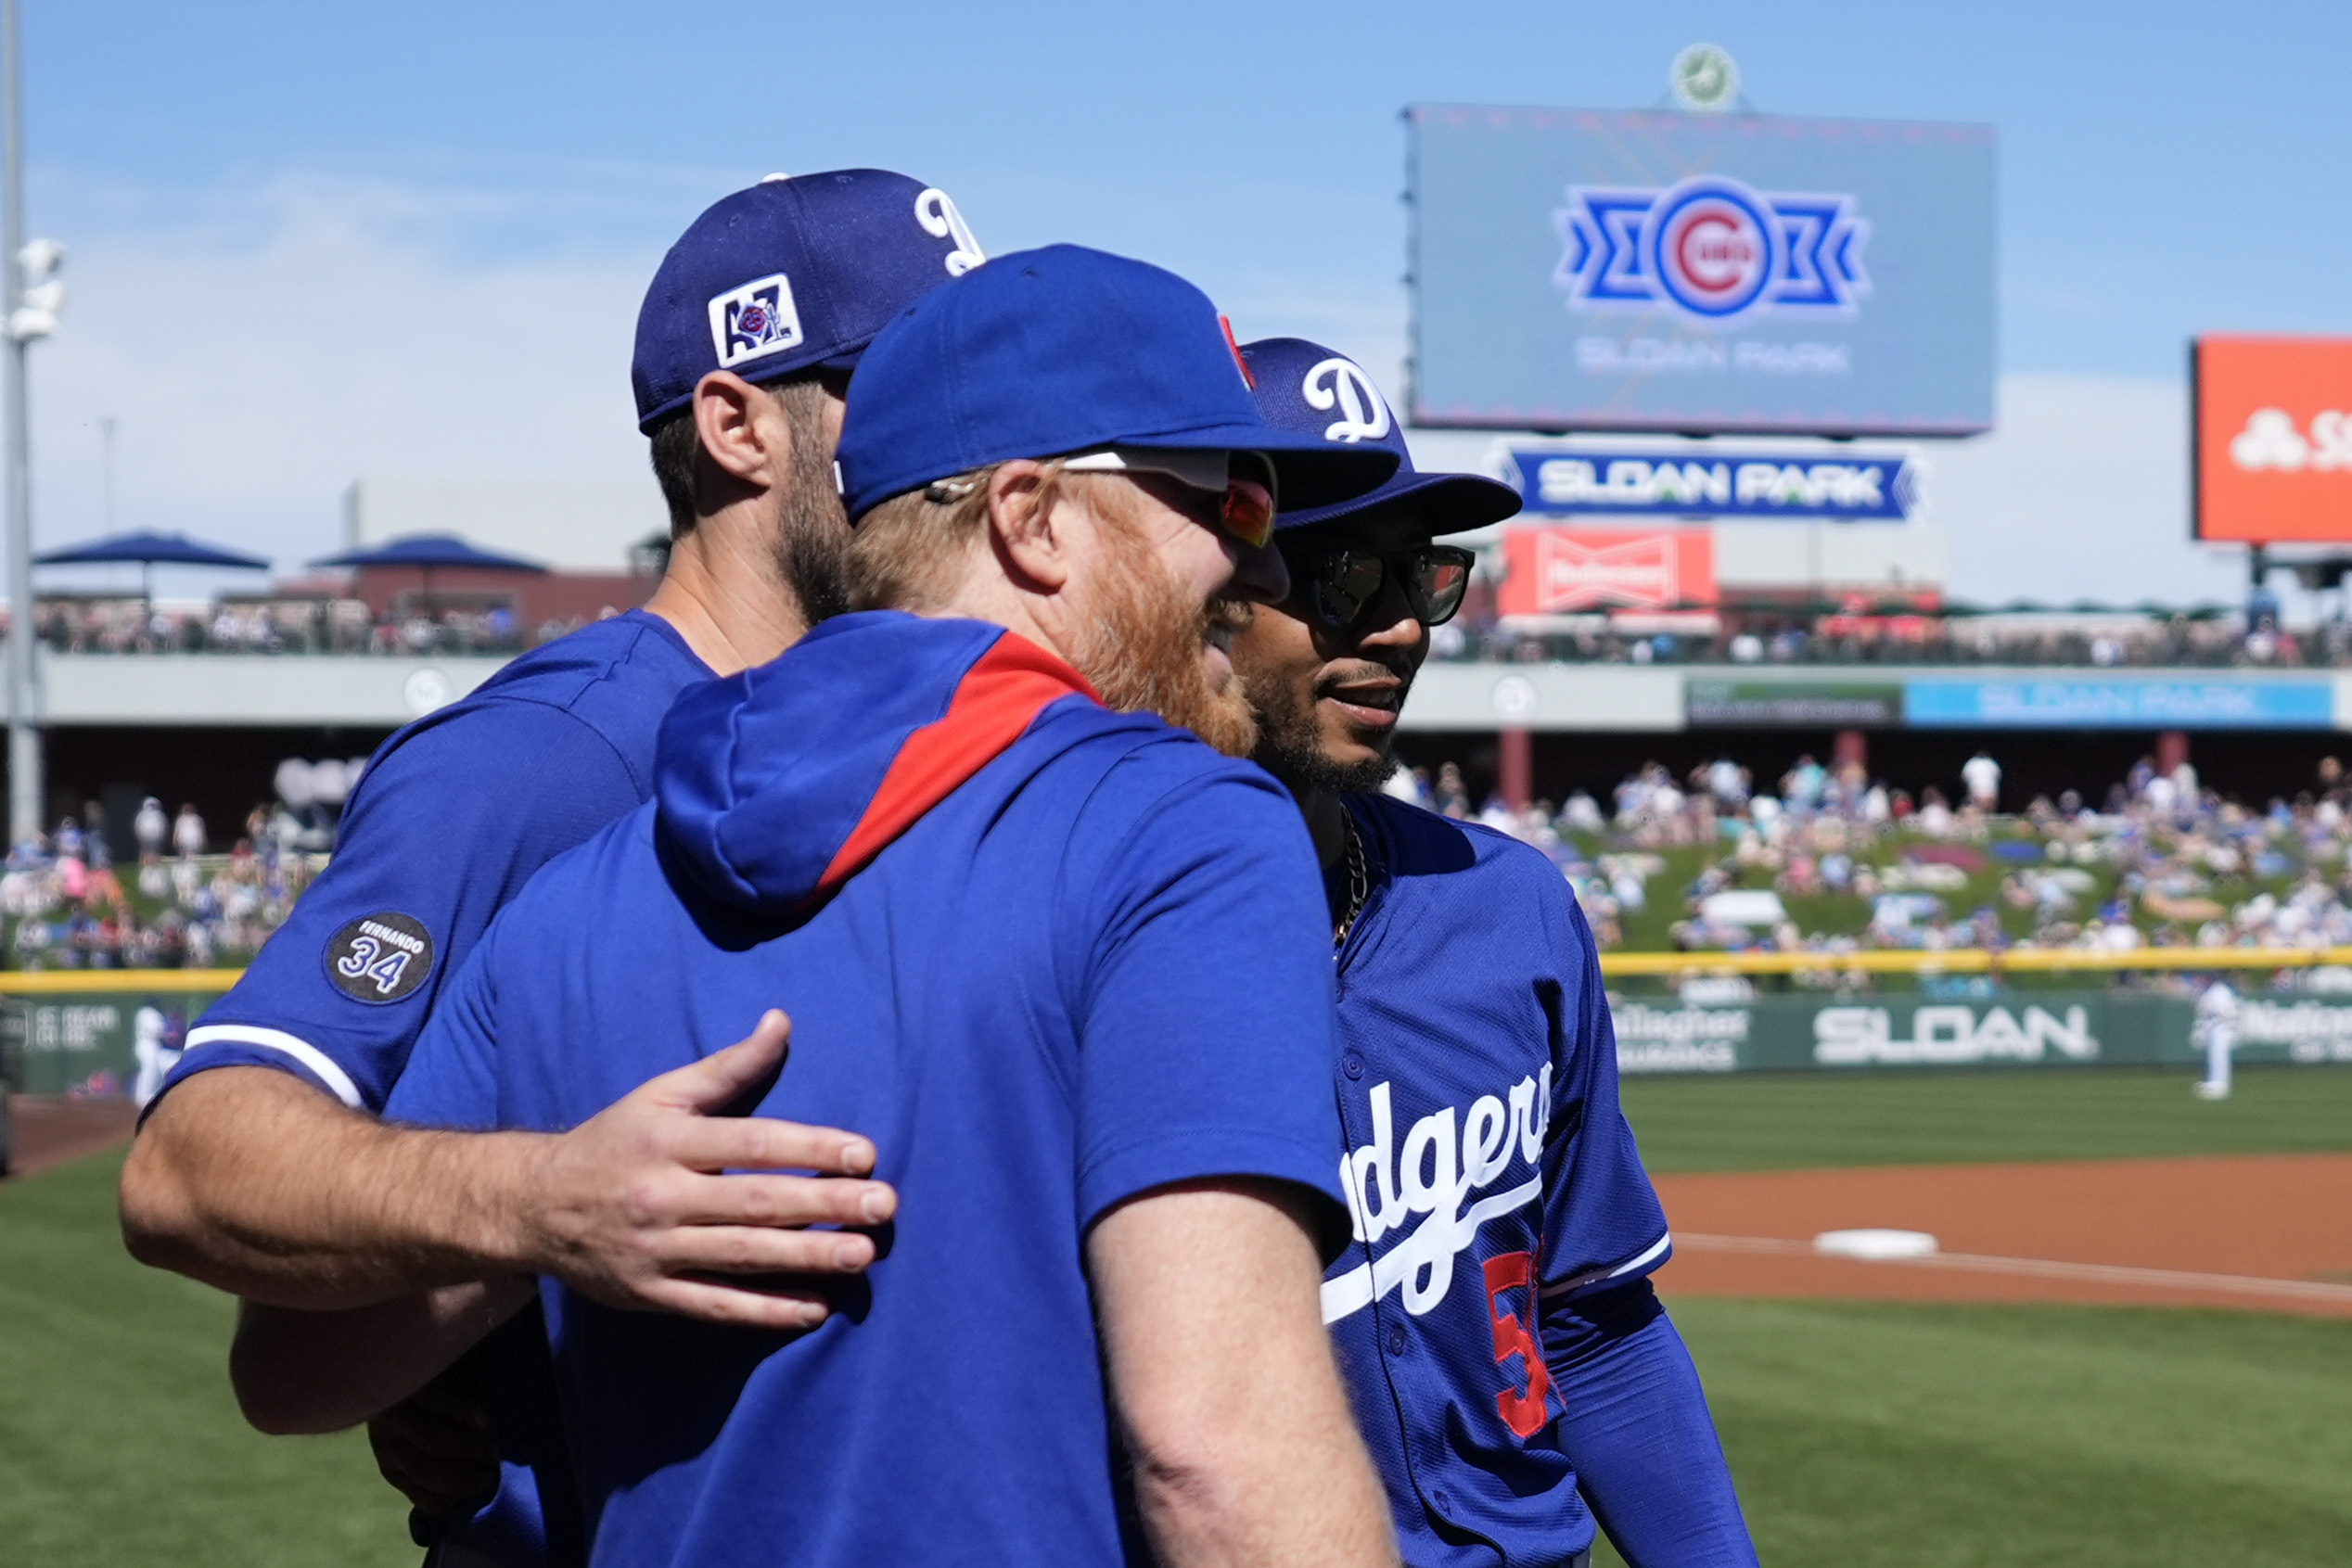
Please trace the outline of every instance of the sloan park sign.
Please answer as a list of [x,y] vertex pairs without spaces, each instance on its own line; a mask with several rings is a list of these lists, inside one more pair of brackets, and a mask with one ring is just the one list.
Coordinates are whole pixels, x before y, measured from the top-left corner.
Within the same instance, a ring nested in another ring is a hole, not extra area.
[[[1684,1003],[1673,997],[1612,996],[1618,1068],[1627,1075],[1717,1074],[1754,1071],[2200,1064],[2203,1052],[2192,1036],[2194,1005],[2189,999],[2089,991],[2015,991],[1983,997],[1955,998],[1863,994],[1823,998],[1768,994],[1739,1002]],[[2235,1055],[2240,1064],[2352,1064],[2352,997],[2278,993],[2250,997],[2242,1013]]]
[[1528,512],[1565,515],[1903,521],[1914,516],[1920,505],[1918,465],[1901,454],[1835,454],[1797,451],[1716,453],[1687,449],[1644,451],[1510,448],[1504,478],[1520,491]]

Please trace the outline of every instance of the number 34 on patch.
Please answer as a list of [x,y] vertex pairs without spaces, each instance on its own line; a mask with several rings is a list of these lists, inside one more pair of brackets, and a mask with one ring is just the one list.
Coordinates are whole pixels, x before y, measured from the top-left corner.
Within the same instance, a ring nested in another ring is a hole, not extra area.
[[364,1003],[378,1004],[399,1001],[416,991],[428,976],[435,954],[430,935],[420,922],[403,913],[387,911],[354,920],[338,931],[325,956],[328,979],[349,997]]

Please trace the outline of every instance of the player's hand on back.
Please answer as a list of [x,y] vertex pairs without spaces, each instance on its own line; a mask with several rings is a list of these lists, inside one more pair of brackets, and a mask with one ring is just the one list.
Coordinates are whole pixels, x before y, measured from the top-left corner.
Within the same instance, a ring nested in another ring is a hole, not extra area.
[[460,1362],[406,1400],[367,1422],[368,1435],[381,1475],[420,1512],[437,1517],[475,1511],[490,1499],[499,1487],[500,1464],[488,1408],[466,1364]]
[[[529,1184],[528,1222],[534,1231],[537,1268],[612,1307],[677,1313],[707,1320],[780,1329],[812,1327],[829,1312],[824,1277],[859,1273],[876,1256],[873,1239],[854,1231],[804,1229],[812,1226],[871,1227],[893,1216],[898,1196],[886,1183],[863,1179],[876,1167],[874,1145],[859,1135],[767,1117],[728,1114],[773,1082],[788,1049],[789,1022],[772,1010],[747,1039],[696,1063],[657,1077],[582,1125],[545,1142]],[[815,1172],[809,1176],[765,1174],[790,1168]]]

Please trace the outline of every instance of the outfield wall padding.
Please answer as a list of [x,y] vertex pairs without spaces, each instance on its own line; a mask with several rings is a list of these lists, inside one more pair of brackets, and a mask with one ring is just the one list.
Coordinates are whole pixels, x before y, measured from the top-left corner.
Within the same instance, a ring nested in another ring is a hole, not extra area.
[[136,1015],[143,1007],[153,1006],[163,1017],[162,1043],[168,1048],[179,1046],[188,1025],[225,991],[226,986],[208,985],[200,987],[159,986],[116,991],[76,989],[61,993],[11,996],[0,1010],[0,1026],[15,1087],[30,1094],[102,1096],[129,1095],[141,1070],[135,1037]]
[[[1630,1076],[1806,1070],[1852,1071],[1921,1068],[2202,1064],[2204,1044],[2193,1036],[2194,1003],[2187,998],[2101,991],[2052,990],[1956,997],[1860,993],[1818,997],[1768,995],[1739,1002],[1685,1003],[1668,998],[1612,997],[1620,1073]],[[2352,1063],[2352,997],[2263,991],[2248,997],[2242,1011],[2233,1056],[2241,1064]]]
[[[2033,990],[1961,997],[1862,992],[1812,996],[1764,995],[1743,1001],[1686,1003],[1667,996],[1612,996],[1620,1073],[1630,1076],[1780,1071],[1834,1071],[2202,1064],[2192,1001],[2186,998],[2101,990]],[[0,1013],[0,1053],[17,1088],[32,1094],[128,1094],[139,1073],[134,1018],[150,1004],[165,1016],[167,1044],[176,1045],[190,1024],[226,989],[233,976],[155,975],[157,984],[103,991],[97,974],[72,975],[72,988],[10,996]],[[2234,1057],[2241,1064],[2352,1063],[2352,996],[2256,990],[2242,1007]]]

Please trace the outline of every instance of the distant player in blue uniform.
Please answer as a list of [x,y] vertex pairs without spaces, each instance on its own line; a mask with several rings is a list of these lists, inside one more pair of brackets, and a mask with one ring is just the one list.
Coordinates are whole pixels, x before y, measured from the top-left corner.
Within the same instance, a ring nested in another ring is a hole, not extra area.
[[1455,613],[1469,580],[1472,555],[1433,537],[1499,521],[1519,509],[1512,490],[1476,476],[1414,473],[1392,414],[1369,376],[1344,355],[1299,339],[1269,339],[1243,350],[1269,422],[1349,447],[1386,446],[1405,460],[1390,482],[1358,501],[1284,516],[1291,595],[1238,636],[1234,657],[1261,721],[1257,759],[1293,790],[1315,840],[1327,881],[1339,999],[1336,1082],[1346,1131],[1338,1172],[1351,1207],[1354,1243],[1325,1275],[1323,1302],[1362,1427],[1387,1485],[1405,1561],[1418,1568],[1582,1564],[1598,1518],[1635,1568],[1732,1568],[1756,1562],[1694,1369],[1645,1277],[1669,1256],[1666,1223],[1618,1106],[1614,1038],[1591,937],[1561,876],[1540,854],[1501,835],[1384,796],[1398,712],[1427,649],[1427,630]]
[[[649,605],[523,655],[468,696],[407,727],[377,750],[350,804],[336,857],[232,992],[204,1015],[136,1144],[122,1184],[125,1233],[140,1256],[280,1307],[340,1307],[488,1274],[553,1273],[605,1300],[743,1321],[803,1325],[824,1308],[816,1293],[726,1286],[715,1274],[861,1267],[866,1242],[755,1229],[886,1213],[890,1195],[874,1182],[714,1175],[742,1166],[863,1174],[872,1150],[847,1133],[707,1117],[759,1064],[726,1063],[657,1088],[569,1140],[466,1138],[377,1122],[422,1029],[493,916],[541,867],[650,796],[657,726],[682,688],[770,658],[839,603],[849,532],[831,468],[848,370],[881,326],[927,290],[979,262],[978,245],[944,194],[900,174],[861,170],[761,182],[703,212],[661,262],[640,314],[632,379],[673,527],[671,568]],[[498,1502],[467,1523],[474,1498],[438,1494],[416,1450],[453,1430],[429,1406],[405,1410],[376,1434],[390,1473],[453,1520],[444,1562],[574,1562],[581,1550],[553,1421],[552,1376],[536,1313],[510,1326],[473,1367],[498,1416],[497,1446],[510,1463]],[[273,1366],[249,1333],[235,1362],[241,1396],[261,1425],[303,1430],[303,1368]],[[542,1485],[565,1495],[543,1510],[556,1535],[539,1539]],[[772,1029],[751,1050],[772,1068],[781,1037]]]
[[[594,1562],[845,1568],[954,1563],[1393,1563],[1386,1510],[1334,1367],[1316,1281],[1348,1223],[1333,1173],[1331,974],[1312,851],[1287,796],[1244,760],[1256,731],[1224,650],[1239,606],[1285,591],[1272,540],[1277,488],[1310,502],[1363,492],[1394,469],[1386,451],[1333,449],[1262,423],[1214,307],[1187,283],[1142,263],[1062,246],[1004,257],[920,300],[876,340],[853,382],[840,461],[859,529],[851,573],[866,610],[827,621],[775,662],[686,694],[662,727],[653,801],[553,863],[498,918],[430,1023],[390,1104],[394,1115],[454,1127],[563,1129],[739,1034],[778,995],[793,1008],[793,1062],[754,1108],[867,1130],[903,1204],[877,1259],[824,1325],[796,1337],[614,1309],[558,1282],[543,1292]],[[497,1281],[440,1293],[445,1332],[398,1347],[421,1373],[514,1295]]]

